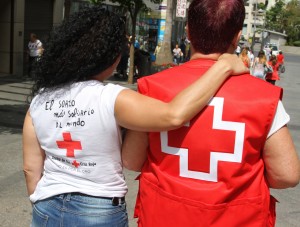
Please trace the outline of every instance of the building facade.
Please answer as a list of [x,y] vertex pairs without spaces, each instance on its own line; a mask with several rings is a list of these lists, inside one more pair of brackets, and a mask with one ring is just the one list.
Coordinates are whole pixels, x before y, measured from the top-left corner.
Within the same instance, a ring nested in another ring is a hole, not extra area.
[[[245,39],[251,42],[253,38],[257,41],[261,40],[261,30],[264,26],[265,16],[265,11],[259,9],[259,4],[266,4],[266,0],[249,0],[245,6],[246,12],[244,24],[242,33]],[[268,3],[269,7],[270,3]]]
[[[26,76],[27,72],[27,46],[29,41],[30,33],[35,33],[42,44],[46,39],[52,27],[62,22],[64,18],[65,8],[65,0],[0,0],[0,29],[1,33],[0,40],[0,75],[11,75],[21,77]],[[141,14],[138,20],[137,27],[137,36],[152,41],[151,48],[157,43],[158,37],[163,35],[164,23],[166,7],[166,3],[163,2],[160,6],[154,4],[149,1],[149,6],[152,10],[150,15]],[[90,3],[86,0],[70,0],[70,13],[78,11],[84,6]],[[114,11],[118,11],[118,7],[109,1],[105,1],[105,7],[109,10]],[[128,30],[131,30],[129,22],[128,24]]]
[[[42,42],[46,39],[52,27],[60,23],[64,19],[65,5],[65,0],[0,0],[0,29],[1,33],[0,40],[0,73],[5,74],[14,75],[20,77],[26,75],[27,60],[27,45],[29,41],[29,37],[30,33],[35,33]],[[166,16],[167,0],[163,0],[161,4],[152,4],[149,0],[145,0],[146,4],[152,9],[147,13],[140,13],[137,21],[136,36],[138,40],[149,52],[153,52],[158,42],[163,39],[164,35],[165,23]],[[257,8],[260,3],[266,4],[266,0],[249,0],[246,6],[246,16],[243,29],[243,37],[247,40],[252,41],[253,37],[256,41],[262,40],[263,34],[261,31],[264,26],[265,12]],[[179,43],[180,45],[181,39],[185,37],[186,11],[190,1],[175,1],[173,7],[172,40],[172,44]],[[70,0],[70,13],[78,11],[84,6],[88,4],[88,0]],[[185,2],[185,15],[181,17],[177,15],[178,7],[177,2]],[[107,0],[105,3],[108,10],[114,11],[118,11],[118,6]],[[268,0],[267,10],[275,4],[275,0]],[[131,23],[127,23],[129,35],[131,30]],[[129,15],[124,13],[127,21],[131,21]]]
[[0,29],[1,33],[0,48],[0,73],[22,77],[26,72],[27,46],[29,39],[30,33],[35,33],[42,42],[46,39],[52,27],[61,22],[63,18],[64,6],[64,0],[0,0]]

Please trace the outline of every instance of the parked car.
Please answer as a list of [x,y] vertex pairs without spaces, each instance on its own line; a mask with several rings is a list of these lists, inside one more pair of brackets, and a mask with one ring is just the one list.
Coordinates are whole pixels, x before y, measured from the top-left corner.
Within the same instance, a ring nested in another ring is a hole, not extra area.
[[271,50],[272,55],[278,56],[276,55],[278,55],[280,51],[278,45],[273,43],[270,43],[265,46],[269,46]]

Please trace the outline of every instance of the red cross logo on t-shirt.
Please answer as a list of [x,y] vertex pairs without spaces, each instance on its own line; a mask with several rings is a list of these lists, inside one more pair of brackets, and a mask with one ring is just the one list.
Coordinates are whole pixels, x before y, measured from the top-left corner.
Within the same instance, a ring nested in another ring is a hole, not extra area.
[[[245,123],[238,122],[224,121],[222,119],[224,98],[215,97],[210,103],[208,108],[199,118],[203,117],[206,119],[197,121],[192,126],[188,125],[180,129],[167,132],[161,132],[160,136],[161,140],[161,150],[165,153],[179,156],[179,172],[180,176],[185,177],[202,180],[217,182],[218,178],[218,162],[221,161],[241,163],[242,159],[244,141]],[[202,149],[209,149],[207,152]],[[220,142],[216,140],[223,140]]]
[[69,132],[65,132],[64,134],[63,132],[63,141],[56,141],[58,148],[62,149],[66,149],[67,151],[66,156],[69,157],[75,157],[74,152],[76,150],[82,150],[81,143],[80,141],[73,141]]
[[79,163],[78,163],[75,159],[72,163],[72,164],[75,168],[79,168],[77,167],[81,164]]

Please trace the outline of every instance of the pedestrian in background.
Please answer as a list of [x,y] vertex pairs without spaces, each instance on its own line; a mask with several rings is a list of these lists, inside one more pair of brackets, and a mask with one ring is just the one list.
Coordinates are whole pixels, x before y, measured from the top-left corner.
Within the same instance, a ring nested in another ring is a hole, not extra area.
[[277,61],[279,65],[279,73],[284,73],[285,71],[284,60],[284,56],[282,52],[283,51],[279,51],[279,54],[277,56]]
[[83,9],[54,29],[45,45],[45,51],[37,67],[32,93],[34,97],[25,118],[23,130],[23,166],[28,194],[33,206],[31,227],[50,226],[83,226],[87,227],[128,226],[128,222],[125,199],[127,188],[122,170],[121,153],[121,135],[120,126],[135,130],[150,131],[168,130],[180,127],[204,107],[210,98],[233,71],[243,72],[246,70],[237,64],[234,57],[226,57],[217,62],[215,66],[202,77],[168,103],[162,102],[142,95],[118,85],[109,84],[105,85],[104,80],[111,76],[119,63],[123,49],[127,44],[124,21],[114,13],[104,10],[100,5]]
[[[206,227],[241,226],[246,227],[275,226],[275,207],[276,199],[270,195],[270,188],[280,189],[294,187],[299,183],[300,173],[299,159],[287,126],[290,118],[286,112],[281,101],[282,89],[265,82],[248,74],[238,77],[229,77],[203,111],[180,129],[169,131],[142,133],[129,131],[126,136],[122,152],[125,167],[141,172],[139,179],[139,190],[135,212],[138,222],[138,226],[147,227],[161,227],[165,226],[180,227]],[[190,61],[174,68],[166,70],[151,76],[142,78],[138,82],[138,87],[140,92],[154,98],[158,98],[166,102],[212,67],[221,53],[234,53],[241,34],[245,17],[245,11],[244,0],[192,0],[188,10],[188,25],[187,32],[191,45],[192,53]]]
[[30,77],[32,76],[31,74],[34,69],[34,63],[40,58],[43,53],[43,46],[42,42],[38,39],[36,34],[32,33],[30,33],[30,40],[28,44],[28,51],[27,51],[29,58],[28,72],[28,76]]
[[271,47],[267,44],[267,46],[266,44],[264,50],[266,57],[266,58],[268,62],[271,55],[272,55],[272,51]]
[[185,41],[185,61],[189,61],[190,59],[190,53],[191,55],[190,50],[190,42],[186,36],[184,43]]
[[155,58],[156,61],[156,59],[158,54],[159,54],[161,47],[161,42],[160,40],[155,48],[154,54]]
[[178,44],[176,44],[174,49],[173,50],[173,60],[175,64],[179,65],[180,62],[181,64],[183,54],[181,49],[180,49]]
[[268,63],[265,55],[264,51],[259,51],[259,52],[256,58],[255,57],[252,73],[252,75],[258,78],[265,80],[266,74],[271,71],[271,68]]
[[235,51],[235,52],[237,55],[238,56],[239,56],[241,52],[241,48],[238,44]]
[[269,66],[272,67],[272,71],[267,73],[266,76],[266,81],[274,85],[275,85],[276,81],[279,80],[280,80],[279,71],[280,65],[277,61],[277,59],[275,55],[272,55],[270,58],[269,62],[268,63]]
[[250,73],[252,71],[255,57],[254,56],[254,55],[252,51],[249,47],[246,47],[247,51],[247,54],[250,61]]
[[243,61],[244,65],[248,68],[250,68],[250,60],[248,56],[248,52],[247,48],[243,48],[241,54],[240,53],[239,58]]

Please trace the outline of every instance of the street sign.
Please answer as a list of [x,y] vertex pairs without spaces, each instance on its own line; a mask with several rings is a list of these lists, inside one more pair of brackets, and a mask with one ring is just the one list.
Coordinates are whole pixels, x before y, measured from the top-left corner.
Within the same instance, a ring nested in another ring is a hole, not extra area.
[[176,13],[176,17],[180,17],[185,18],[186,16],[187,1],[185,0],[177,0]]

